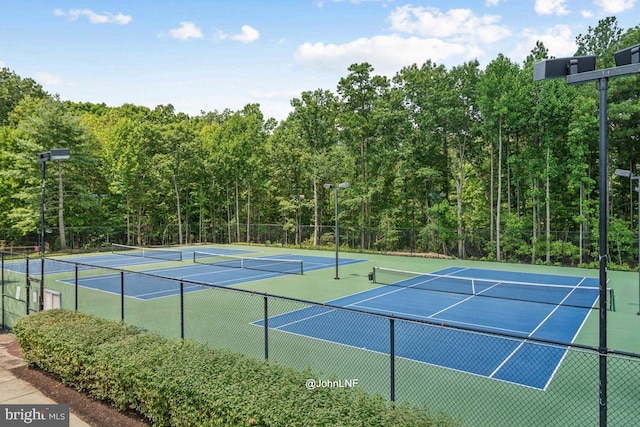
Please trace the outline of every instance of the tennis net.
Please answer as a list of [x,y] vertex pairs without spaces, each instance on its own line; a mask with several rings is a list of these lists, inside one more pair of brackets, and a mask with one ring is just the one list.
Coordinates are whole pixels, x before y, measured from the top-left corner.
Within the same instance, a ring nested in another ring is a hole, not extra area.
[[125,245],[115,243],[111,245],[111,251],[115,254],[124,255],[147,258],[175,261],[182,261],[182,251],[175,249],[147,248]]
[[230,255],[194,251],[193,259],[194,263],[204,264],[223,267],[240,268],[287,274],[303,274],[303,262],[300,260],[288,260],[269,258],[258,258],[242,257]]
[[[595,308],[599,295],[598,287],[588,286],[532,283],[512,281],[504,281],[497,279],[484,279],[426,273],[422,273],[386,268],[374,267],[372,278],[374,283],[400,287],[455,294],[531,302],[585,308]],[[608,288],[608,309],[615,312],[615,297],[613,288]]]

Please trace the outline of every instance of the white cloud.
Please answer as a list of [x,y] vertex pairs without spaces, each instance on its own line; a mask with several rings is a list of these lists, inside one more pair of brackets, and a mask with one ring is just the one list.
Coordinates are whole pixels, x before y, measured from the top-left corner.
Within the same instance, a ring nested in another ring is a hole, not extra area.
[[43,85],[47,85],[56,86],[60,85],[62,83],[62,79],[59,77],[55,75],[49,73],[41,72],[42,73],[37,73],[36,76],[35,80],[39,83]]
[[260,34],[257,30],[252,27],[248,25],[243,25],[241,28],[241,33],[237,34],[228,34],[224,32],[220,31],[217,34],[217,38],[221,40],[229,39],[242,42],[243,43],[252,43],[260,38]]
[[343,44],[306,43],[300,46],[295,54],[296,61],[302,67],[342,73],[352,64],[358,62],[368,62],[380,73],[389,76],[393,75],[403,67],[414,64],[421,64],[430,59],[438,64],[453,56],[460,57],[467,60],[475,58],[485,53],[480,47],[471,45],[447,42],[440,39],[412,37],[406,38],[396,35],[388,36],[377,36],[370,38],[362,38]]
[[492,43],[509,37],[512,33],[507,27],[497,25],[501,18],[496,15],[478,15],[470,9],[451,9],[443,13],[440,9],[431,7],[415,7],[407,5],[395,9],[390,15],[391,27],[395,31],[422,36],[444,38],[449,38],[454,41],[465,41],[479,43]]
[[582,10],[581,12],[581,16],[586,19],[589,19],[593,18],[594,14],[591,10]]
[[635,0],[595,0],[594,3],[603,10],[606,14],[616,14],[632,8],[634,6]]
[[243,43],[250,43],[255,41],[259,39],[260,35],[258,31],[252,27],[248,25],[243,25],[241,28],[241,33],[229,37],[233,40],[239,41]]
[[542,15],[565,15],[570,13],[565,6],[566,0],[536,0],[534,8],[537,14]]
[[501,0],[486,0],[486,2],[485,4],[487,7],[498,6]]
[[509,55],[513,60],[519,61],[523,61],[535,46],[536,41],[541,41],[548,50],[550,55],[556,57],[564,57],[574,55],[577,48],[575,41],[575,31],[568,25],[557,25],[548,29],[543,33],[536,32],[530,29],[525,29],[523,32],[522,42],[519,43]]
[[72,21],[76,21],[82,17],[87,17],[87,18],[91,24],[113,24],[124,25],[128,24],[132,21],[132,17],[121,13],[113,14],[105,11],[103,14],[99,14],[89,9],[72,9],[67,12],[58,8],[53,11],[55,16],[66,17]]
[[302,44],[296,51],[295,58],[298,65],[305,68],[342,73],[354,62],[369,62],[379,73],[391,76],[406,66],[423,63],[428,60],[444,65],[451,66],[473,59],[479,59],[487,53],[485,49],[494,48],[494,44],[512,37],[512,31],[507,27],[500,24],[501,17],[496,15],[480,15],[470,9],[453,9],[446,11],[431,7],[417,7],[406,5],[395,8],[389,15],[390,28],[395,34],[365,37],[339,44],[332,44],[320,42]]
[[171,38],[182,40],[195,39],[203,37],[203,32],[192,22],[184,21],[179,23],[181,24],[179,28],[169,30],[169,34]]

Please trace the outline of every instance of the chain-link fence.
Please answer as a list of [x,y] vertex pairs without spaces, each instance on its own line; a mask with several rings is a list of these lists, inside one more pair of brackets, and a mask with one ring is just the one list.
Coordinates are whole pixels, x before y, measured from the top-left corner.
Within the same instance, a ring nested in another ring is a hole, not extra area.
[[[206,225],[198,235],[189,234],[181,240],[176,226],[170,224],[156,227],[131,228],[121,227],[66,227],[67,252],[93,251],[107,247],[112,243],[126,244],[142,246],[211,243],[247,243],[278,246],[321,247],[332,248],[335,243],[334,225],[301,225],[292,230],[283,224],[254,224],[229,227],[220,225],[215,228]],[[451,256],[469,259],[497,259],[495,240],[488,229],[476,229],[466,228],[462,230],[462,239],[458,239],[458,229],[443,226],[418,228],[412,227],[354,227],[346,224],[340,226],[340,244],[344,249],[363,252],[367,251],[385,253],[426,254],[433,256]],[[504,261],[528,263],[546,263],[575,266],[598,262],[598,238],[592,233],[581,233],[577,231],[552,231],[548,234],[534,234],[532,230],[509,229],[501,231],[500,259]],[[634,245],[638,238],[638,232],[626,229],[609,232],[609,258],[611,262],[621,266],[637,266],[638,260]],[[38,252],[39,236],[12,237],[9,229],[0,229],[0,249],[25,252]],[[57,227],[52,227],[46,237],[47,252],[61,250]]]
[[[189,339],[309,372],[308,387],[358,387],[397,403],[424,404],[434,411],[441,411],[459,418],[465,426],[598,426],[600,410],[599,389],[599,362],[601,355],[597,348],[561,342],[553,342],[476,330],[466,327],[371,313],[349,308],[217,286],[193,281],[48,258],[46,262],[46,291],[58,294],[60,307],[124,321],[171,338]],[[627,426],[640,424],[640,355],[607,350],[608,384],[608,426]],[[40,268],[40,259],[2,257],[2,328],[11,328],[16,318],[27,313],[26,305],[12,305],[19,288],[26,285],[30,267]],[[517,351],[518,357],[509,357]]]

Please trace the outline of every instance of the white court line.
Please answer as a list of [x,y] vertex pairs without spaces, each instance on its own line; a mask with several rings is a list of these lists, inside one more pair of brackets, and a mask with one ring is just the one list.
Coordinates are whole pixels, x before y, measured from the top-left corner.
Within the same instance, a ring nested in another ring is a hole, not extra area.
[[[584,277],[562,300],[559,304],[557,304],[551,312],[540,322],[536,328],[527,335],[527,337],[530,337],[538,331],[543,325],[562,305],[580,285],[585,279]],[[525,339],[510,353],[505,359],[489,376],[489,378],[493,378],[498,372],[529,340]]]
[[[318,317],[336,311],[336,309],[328,309],[327,311],[303,318],[281,325],[277,327],[269,327],[273,329],[278,329],[292,325],[298,323]],[[310,307],[305,308],[306,309]]]
[[[516,334],[527,334],[529,331],[512,330],[510,329],[500,328],[473,323],[457,321],[453,321],[448,319],[433,318],[430,316],[425,316],[397,311],[386,310],[374,307],[362,306],[355,304],[354,306],[358,308],[372,312],[384,312],[397,315],[402,315],[409,318],[418,318],[415,320],[427,319],[445,322],[445,321],[450,324],[462,325],[477,328],[482,328],[489,329],[501,332],[504,332]],[[480,333],[476,331],[470,331],[468,332]],[[429,325],[434,326],[438,326],[430,323]]]

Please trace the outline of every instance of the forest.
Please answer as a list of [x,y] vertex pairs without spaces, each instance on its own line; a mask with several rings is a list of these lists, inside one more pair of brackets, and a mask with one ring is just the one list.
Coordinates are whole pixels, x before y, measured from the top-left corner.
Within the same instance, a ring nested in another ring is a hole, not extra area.
[[[249,104],[237,111],[202,111],[197,117],[178,112],[169,104],[151,108],[129,104],[117,106],[69,101],[45,92],[38,82],[1,67],[0,73],[0,246],[39,244],[42,180],[38,154],[59,147],[70,148],[70,159],[47,162],[44,212],[48,250],[89,249],[115,242],[137,245],[167,245],[208,242],[223,243],[246,242],[330,248],[334,241],[335,193],[324,184],[351,183],[339,192],[340,237],[345,248],[364,251],[429,253],[464,258],[516,262],[586,265],[597,262],[598,234],[598,92],[594,84],[568,85],[562,79],[533,82],[533,63],[550,57],[547,48],[539,41],[522,64],[500,54],[483,68],[474,60],[449,68],[429,61],[404,67],[391,78],[378,75],[369,63],[352,64],[333,90],[321,87],[291,100],[291,113],[282,121],[264,117],[258,104]],[[636,170],[640,151],[640,78],[632,76],[612,80],[609,89],[609,247],[611,264],[621,269],[637,266],[638,216],[636,180],[614,175],[614,169]],[[577,55],[597,55],[597,69],[614,66],[614,51],[640,43],[640,26],[623,30],[615,17],[608,17],[576,37]]]

